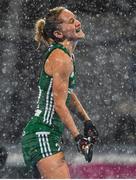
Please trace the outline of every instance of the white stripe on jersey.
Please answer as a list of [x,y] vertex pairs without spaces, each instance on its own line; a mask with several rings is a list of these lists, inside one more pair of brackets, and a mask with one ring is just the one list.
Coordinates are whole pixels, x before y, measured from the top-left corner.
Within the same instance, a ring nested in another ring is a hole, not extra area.
[[47,118],[47,124],[48,122],[51,126],[52,122],[53,121],[51,121],[54,114],[54,104],[53,99],[53,95],[52,92],[50,97],[49,104],[49,108]]
[[41,113],[42,112],[39,108],[39,102],[41,95],[42,91],[40,87],[41,86],[38,86],[39,92],[37,103],[38,104],[35,111],[35,116],[39,116]]
[[48,101],[51,101],[49,99],[52,85],[53,79],[51,78],[50,82],[47,93],[46,98],[46,103],[44,117],[43,122],[45,122],[47,120],[48,121],[48,120],[47,118],[46,120],[46,116],[49,111],[50,103],[52,103]]

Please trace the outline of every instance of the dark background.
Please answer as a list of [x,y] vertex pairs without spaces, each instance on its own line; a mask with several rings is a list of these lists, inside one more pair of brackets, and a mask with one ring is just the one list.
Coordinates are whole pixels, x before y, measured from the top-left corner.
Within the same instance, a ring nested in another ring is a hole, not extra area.
[[[36,45],[34,41],[34,25],[37,19],[44,17],[48,9],[58,6],[64,6],[75,12],[78,16],[82,23],[83,28],[86,34],[86,39],[79,43],[75,52],[77,63],[77,90],[78,96],[97,127],[100,137],[99,145],[117,145],[136,146],[136,1],[132,0],[66,0],[19,0],[1,0],[0,4],[0,87],[0,140],[1,144],[8,144],[12,145],[20,143],[22,130],[34,112],[36,105],[38,93],[37,84],[44,47],[42,46],[40,50],[36,50]],[[64,135],[66,142],[69,143],[70,134],[66,131]],[[74,114],[76,122],[81,130],[82,125]]]
[[75,53],[77,62],[77,87],[78,95],[83,104],[91,116],[99,131],[103,142],[101,143],[113,143],[116,141],[123,143],[135,143],[135,112],[136,106],[135,102],[136,82],[135,78],[136,76],[136,30],[136,2],[131,0],[118,0],[113,1],[109,0],[93,0],[77,1],[72,0],[66,1],[60,0],[56,1],[34,0],[22,0],[20,1],[0,0],[0,42],[1,46],[0,51],[0,80],[1,84],[0,89],[0,125],[0,138],[2,142],[11,143],[19,142],[22,130],[29,118],[33,115],[36,103],[38,93],[37,84],[39,74],[43,47],[38,52],[36,49],[36,45],[34,41],[34,25],[36,20],[44,16],[49,8],[52,8],[59,5],[64,6],[76,12],[83,25],[84,30],[87,38],[79,43]]

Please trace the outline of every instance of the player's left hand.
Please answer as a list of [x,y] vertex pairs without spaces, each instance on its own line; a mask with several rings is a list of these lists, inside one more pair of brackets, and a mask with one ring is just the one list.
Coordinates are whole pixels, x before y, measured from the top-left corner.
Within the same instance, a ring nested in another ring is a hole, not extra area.
[[91,142],[89,143],[95,144],[98,140],[98,135],[99,137],[98,132],[96,128],[91,121],[92,120],[87,120],[89,121],[85,121],[84,124],[84,136]]

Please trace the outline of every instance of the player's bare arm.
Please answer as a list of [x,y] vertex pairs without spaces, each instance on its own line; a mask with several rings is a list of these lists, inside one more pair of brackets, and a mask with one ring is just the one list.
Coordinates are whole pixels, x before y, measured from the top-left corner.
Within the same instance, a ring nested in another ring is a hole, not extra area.
[[71,92],[71,104],[73,107],[71,108],[76,108],[78,112],[81,116],[83,120],[83,121],[87,121],[91,119],[90,118],[86,111],[82,105],[76,94],[73,92]]
[[94,143],[97,141],[98,137],[98,133],[96,129],[96,128],[92,122],[90,117],[89,116],[80,102],[77,96],[73,91],[71,94],[71,104],[72,108],[76,108],[78,113],[78,117],[83,121],[84,121],[84,133],[85,137],[91,137],[91,142]]
[[71,60],[69,56],[60,50],[58,49],[54,51],[54,52],[50,58],[50,62],[53,61],[52,67],[53,85],[53,94],[54,100],[55,110],[58,114],[63,122],[70,131],[73,137],[76,137],[79,133],[79,132],[70,113],[70,112],[66,105],[66,101],[68,93],[68,89],[69,77],[71,73],[73,70],[73,66]]

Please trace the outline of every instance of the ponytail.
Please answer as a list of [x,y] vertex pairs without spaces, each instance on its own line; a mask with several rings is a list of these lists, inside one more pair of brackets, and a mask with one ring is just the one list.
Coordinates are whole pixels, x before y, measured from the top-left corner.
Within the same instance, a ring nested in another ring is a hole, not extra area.
[[[41,19],[37,20],[37,21],[35,25],[35,34],[34,38],[35,40],[38,44],[38,47],[37,50],[40,46],[42,41],[45,41],[43,42],[47,41],[47,37],[44,37],[44,33],[43,33],[45,25],[45,19]],[[46,46],[48,43],[49,42],[46,42]]]

